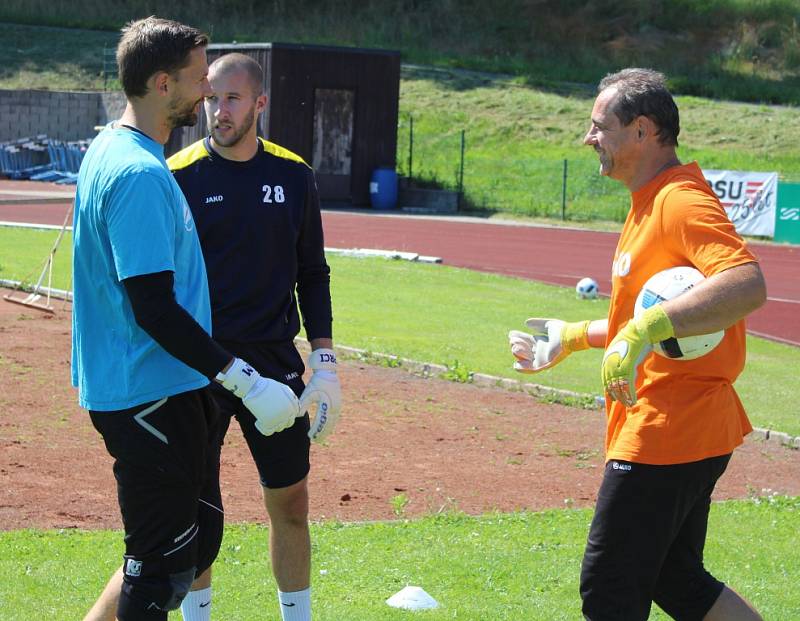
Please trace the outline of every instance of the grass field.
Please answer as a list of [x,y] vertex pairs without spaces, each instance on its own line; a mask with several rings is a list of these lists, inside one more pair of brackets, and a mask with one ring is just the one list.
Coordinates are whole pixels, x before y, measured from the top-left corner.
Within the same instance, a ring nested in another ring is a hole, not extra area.
[[[592,512],[586,510],[553,511],[473,517],[456,514],[433,516],[418,520],[362,524],[321,523],[312,525],[313,557],[312,577],[315,618],[321,621],[399,621],[407,618],[517,621],[521,619],[552,621],[580,619],[578,584],[581,557]],[[0,531],[0,611],[3,621],[81,617],[120,561],[121,533],[110,531]],[[800,564],[796,533],[800,520],[800,499],[764,496],[742,501],[716,503],[712,507],[705,561],[711,572],[744,594],[759,608],[765,619],[790,620],[800,609],[800,594],[796,587],[796,569]],[[246,621],[278,614],[266,606],[273,606],[275,586],[265,566],[266,529],[258,526],[229,525],[215,569],[214,617],[232,621]],[[390,608],[383,601],[408,584],[422,586],[441,603],[439,609],[415,614]],[[654,607],[651,621],[669,618]]]
[[[524,320],[531,316],[554,316],[569,320],[604,317],[607,312],[607,300],[577,301],[572,290],[513,278],[436,265],[413,264],[376,259],[357,259],[331,256],[336,341],[340,344],[449,366],[461,374],[471,371],[521,379],[512,369],[506,338],[508,329],[524,329]],[[754,425],[800,435],[800,424],[794,394],[783,387],[794,385],[794,370],[800,367],[800,349],[748,336],[748,363],[736,386]],[[0,279],[35,280],[57,232],[0,227]],[[549,371],[528,378],[536,383],[591,394],[600,394],[599,369],[602,350],[593,350],[573,356]],[[71,238],[66,238],[56,255],[54,287],[69,288]],[[420,308],[420,300],[426,300],[424,309]]]

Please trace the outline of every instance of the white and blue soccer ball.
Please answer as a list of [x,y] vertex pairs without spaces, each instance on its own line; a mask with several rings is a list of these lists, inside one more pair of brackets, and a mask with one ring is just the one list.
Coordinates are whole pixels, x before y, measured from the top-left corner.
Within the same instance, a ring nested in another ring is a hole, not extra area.
[[576,294],[581,299],[597,299],[599,292],[599,288],[597,283],[593,278],[585,277],[578,281],[576,288]]
[[[634,310],[634,317],[638,317],[644,310],[662,302],[672,299],[691,289],[705,278],[702,273],[693,267],[681,266],[667,269],[657,273],[649,278],[640,292],[636,300]],[[709,334],[679,338],[671,338],[653,345],[655,353],[670,359],[681,360],[692,360],[700,357],[712,351],[722,340],[724,336],[724,330]]]

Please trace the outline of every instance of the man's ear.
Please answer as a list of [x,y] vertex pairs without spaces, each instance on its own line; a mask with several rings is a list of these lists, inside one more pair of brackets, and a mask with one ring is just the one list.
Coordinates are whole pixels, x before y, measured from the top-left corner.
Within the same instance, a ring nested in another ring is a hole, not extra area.
[[267,106],[268,100],[267,96],[262,94],[262,95],[258,96],[256,100],[256,114],[259,115],[265,110]]
[[658,132],[658,128],[652,119],[646,116],[639,116],[636,122],[638,126],[637,131],[639,140],[645,139],[650,136],[655,136]]
[[152,82],[151,89],[161,95],[167,95],[169,88],[169,75],[167,72],[161,71],[153,75],[148,82]]

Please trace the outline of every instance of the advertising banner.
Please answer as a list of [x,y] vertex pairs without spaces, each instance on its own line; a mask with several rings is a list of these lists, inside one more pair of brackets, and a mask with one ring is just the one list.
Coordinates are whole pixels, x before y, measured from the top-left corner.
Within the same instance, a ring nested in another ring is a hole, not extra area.
[[774,237],[775,241],[786,242],[794,244],[800,244],[800,184],[780,182],[779,187],[775,233]]
[[775,230],[778,177],[777,173],[748,172],[716,170],[703,170],[704,175],[711,188],[719,198],[729,217],[740,234],[773,237]]

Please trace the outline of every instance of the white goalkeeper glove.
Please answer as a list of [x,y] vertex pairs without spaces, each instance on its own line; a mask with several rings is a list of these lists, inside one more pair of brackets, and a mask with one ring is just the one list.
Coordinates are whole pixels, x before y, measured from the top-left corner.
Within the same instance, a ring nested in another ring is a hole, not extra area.
[[514,369],[522,373],[535,373],[553,367],[564,359],[571,353],[589,348],[588,337],[588,331],[589,321],[570,323],[555,319],[532,318],[527,320],[526,324],[531,330],[531,334],[515,330],[509,332],[509,341],[512,353],[517,360],[514,364]]
[[291,427],[300,413],[298,399],[292,390],[286,385],[271,379],[262,377],[248,363],[236,357],[227,372],[218,374],[216,378],[227,389],[240,398],[245,406],[255,417],[257,430],[267,436]]
[[311,377],[300,398],[300,410],[301,414],[307,411],[312,414],[310,410],[314,403],[318,404],[316,412],[313,417],[308,435],[310,439],[316,442],[323,442],[333,431],[337,423],[341,409],[341,388],[336,372],[337,365],[335,352],[331,349],[320,348],[311,352],[309,356],[308,365],[313,372]]

